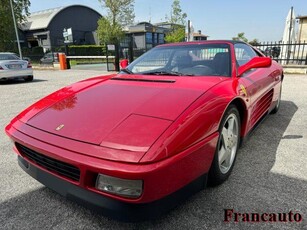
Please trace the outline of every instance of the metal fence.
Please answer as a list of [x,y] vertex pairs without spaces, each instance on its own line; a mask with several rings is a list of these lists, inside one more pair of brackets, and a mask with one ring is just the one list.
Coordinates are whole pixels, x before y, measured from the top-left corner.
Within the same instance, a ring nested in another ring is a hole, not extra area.
[[271,57],[275,60],[283,65],[307,65],[307,42],[303,41],[305,42],[294,43],[274,42],[269,42],[256,45],[254,46],[257,48],[261,50],[266,56],[270,56]]

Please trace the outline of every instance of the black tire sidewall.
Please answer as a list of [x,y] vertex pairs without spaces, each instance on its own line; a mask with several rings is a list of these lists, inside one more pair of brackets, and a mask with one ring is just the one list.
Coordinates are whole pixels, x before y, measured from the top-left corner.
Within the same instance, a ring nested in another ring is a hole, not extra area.
[[273,114],[277,113],[280,107],[281,100],[282,88],[282,84],[281,82],[279,95],[278,98],[279,103],[278,101],[276,105],[274,108],[271,112],[271,114]]
[[[216,147],[214,158],[209,172],[209,184],[215,186],[213,185],[218,185],[224,182],[228,178],[231,173],[234,166],[240,141],[240,137],[241,123],[240,116],[238,110],[236,106],[231,104],[227,109],[223,116],[223,117],[219,126],[219,136],[218,141]],[[221,132],[228,118],[231,114],[233,114],[237,117],[238,123],[238,141],[237,148],[233,163],[227,173],[222,173],[219,166],[218,155],[218,145],[222,137]]]
[[29,76],[26,78],[23,79],[27,82],[33,81],[33,76]]

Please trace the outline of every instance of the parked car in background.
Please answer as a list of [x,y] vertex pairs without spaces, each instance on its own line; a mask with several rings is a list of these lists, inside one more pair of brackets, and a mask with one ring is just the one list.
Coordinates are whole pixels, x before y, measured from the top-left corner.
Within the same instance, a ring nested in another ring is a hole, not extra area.
[[275,47],[267,47],[264,52],[265,55],[273,58],[278,58],[281,52],[281,48],[279,47],[273,46]]
[[40,59],[40,63],[43,64],[54,64],[52,63],[57,62],[59,61],[58,56],[59,52],[50,52],[48,53],[47,53]]
[[240,143],[268,113],[277,113],[280,105],[283,74],[282,66],[245,43],[237,41],[198,41],[184,43],[168,44],[155,47],[130,64],[118,74],[87,79],[59,90],[39,101],[25,110],[10,122],[6,128],[6,133],[14,142],[19,164],[24,171],[48,187],[73,200],[97,209],[107,215],[126,220],[137,220],[151,218],[164,212],[178,203],[180,199],[203,188],[208,180],[211,185],[218,185],[227,180],[233,168]]
[[21,60],[16,54],[7,52],[1,52],[0,55],[0,79],[1,81],[13,79],[23,79],[26,81],[32,81],[33,79],[33,71],[32,66],[30,62],[26,60]]

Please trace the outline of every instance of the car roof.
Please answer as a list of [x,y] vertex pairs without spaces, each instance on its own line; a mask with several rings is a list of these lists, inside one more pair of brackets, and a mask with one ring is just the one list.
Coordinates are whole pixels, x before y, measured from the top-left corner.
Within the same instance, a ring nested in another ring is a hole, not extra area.
[[17,55],[15,53],[9,52],[0,52],[0,54],[12,54]]
[[159,45],[157,47],[177,46],[184,46],[193,45],[198,44],[196,45],[207,44],[238,44],[236,43],[248,44],[242,41],[232,40],[204,40],[202,41],[197,41],[185,42],[171,43]]

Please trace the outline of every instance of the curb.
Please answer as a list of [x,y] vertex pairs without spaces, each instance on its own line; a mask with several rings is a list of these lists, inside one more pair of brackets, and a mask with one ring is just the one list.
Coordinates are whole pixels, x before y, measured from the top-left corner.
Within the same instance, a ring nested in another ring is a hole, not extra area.
[[32,69],[35,70],[59,70],[53,66],[38,66],[32,65]]

